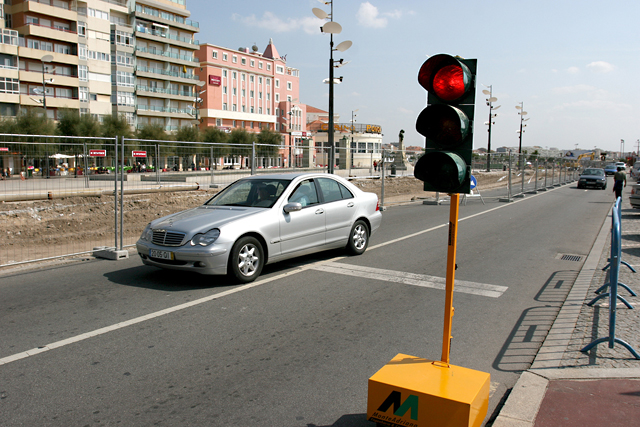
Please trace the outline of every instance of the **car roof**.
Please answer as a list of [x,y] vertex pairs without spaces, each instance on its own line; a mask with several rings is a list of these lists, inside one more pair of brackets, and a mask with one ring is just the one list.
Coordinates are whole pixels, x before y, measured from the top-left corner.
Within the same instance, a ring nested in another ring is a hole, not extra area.
[[319,172],[300,172],[296,173],[286,173],[264,174],[260,174],[248,176],[241,179],[274,179],[293,180],[299,177],[326,177],[341,178],[335,174],[331,174]]

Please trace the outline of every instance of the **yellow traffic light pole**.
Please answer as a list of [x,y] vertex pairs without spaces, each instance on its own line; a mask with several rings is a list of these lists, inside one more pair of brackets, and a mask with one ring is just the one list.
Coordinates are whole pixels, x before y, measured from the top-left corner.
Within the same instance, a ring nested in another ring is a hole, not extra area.
[[448,365],[450,360],[450,354],[452,323],[454,312],[452,300],[453,300],[454,284],[456,265],[457,232],[458,228],[459,202],[460,194],[450,194],[450,216],[448,242],[448,250],[446,276],[446,290],[444,319],[443,338],[441,361]]

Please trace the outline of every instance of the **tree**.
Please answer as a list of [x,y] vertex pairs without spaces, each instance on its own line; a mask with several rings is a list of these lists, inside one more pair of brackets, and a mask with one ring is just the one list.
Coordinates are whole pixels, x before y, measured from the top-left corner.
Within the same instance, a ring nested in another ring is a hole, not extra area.
[[[177,148],[177,155],[185,159],[185,164],[194,166],[192,167],[200,166],[201,162],[198,158],[199,155],[202,159],[202,146],[198,144],[180,144]],[[199,142],[201,139],[201,134],[199,128],[195,126],[181,126],[178,130],[175,136],[176,141],[195,142]]]
[[109,116],[105,116],[102,125],[102,136],[108,138],[119,137],[123,137],[128,139],[132,137],[131,127],[127,122],[125,117],[122,115],[113,114]]
[[[55,124],[36,108],[27,108],[21,109],[15,118],[5,118],[0,121],[0,133],[27,135],[55,135]],[[11,137],[8,141],[15,142],[44,142],[44,144],[12,144],[11,146],[13,151],[20,154],[23,159],[24,164],[33,165],[36,167],[43,167],[48,156],[57,150],[57,140],[53,138],[41,139],[33,137]]]
[[161,124],[153,123],[155,124],[146,124],[141,127],[138,131],[137,136],[138,139],[147,140],[163,141],[167,141],[171,140],[171,136],[164,132],[164,128]]
[[228,134],[222,130],[216,127],[208,127],[203,131],[202,138],[202,142],[213,143],[210,146],[210,152],[212,152],[213,160],[216,170],[217,168],[218,159],[219,159],[229,154],[230,151],[227,145],[228,138]]
[[282,138],[280,132],[273,131],[267,128],[263,128],[257,136],[257,140],[256,155],[260,157],[271,157],[273,158],[278,156]]
[[253,140],[252,134],[251,134],[243,128],[236,128],[229,134],[230,154],[233,156],[239,156],[241,159],[241,168],[244,163],[243,161],[243,157],[251,155],[250,146]]

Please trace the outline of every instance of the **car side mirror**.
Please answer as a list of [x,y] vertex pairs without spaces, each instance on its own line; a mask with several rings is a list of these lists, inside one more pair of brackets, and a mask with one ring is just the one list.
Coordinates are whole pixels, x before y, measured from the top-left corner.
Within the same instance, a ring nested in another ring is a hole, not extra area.
[[289,203],[284,206],[284,208],[283,208],[286,213],[296,212],[301,210],[302,209],[302,205],[300,203],[294,202],[293,203]]

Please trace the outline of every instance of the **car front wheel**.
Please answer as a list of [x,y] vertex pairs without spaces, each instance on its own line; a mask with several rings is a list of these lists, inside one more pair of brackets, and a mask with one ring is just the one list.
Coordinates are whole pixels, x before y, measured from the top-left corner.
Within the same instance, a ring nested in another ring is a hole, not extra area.
[[365,252],[368,246],[369,240],[369,230],[367,224],[361,220],[357,220],[354,224],[351,231],[347,248],[350,253],[354,255],[359,255]]
[[258,240],[250,236],[245,236],[236,241],[232,249],[229,260],[228,273],[240,283],[248,283],[254,281],[260,274],[264,264],[264,258],[262,246]]

